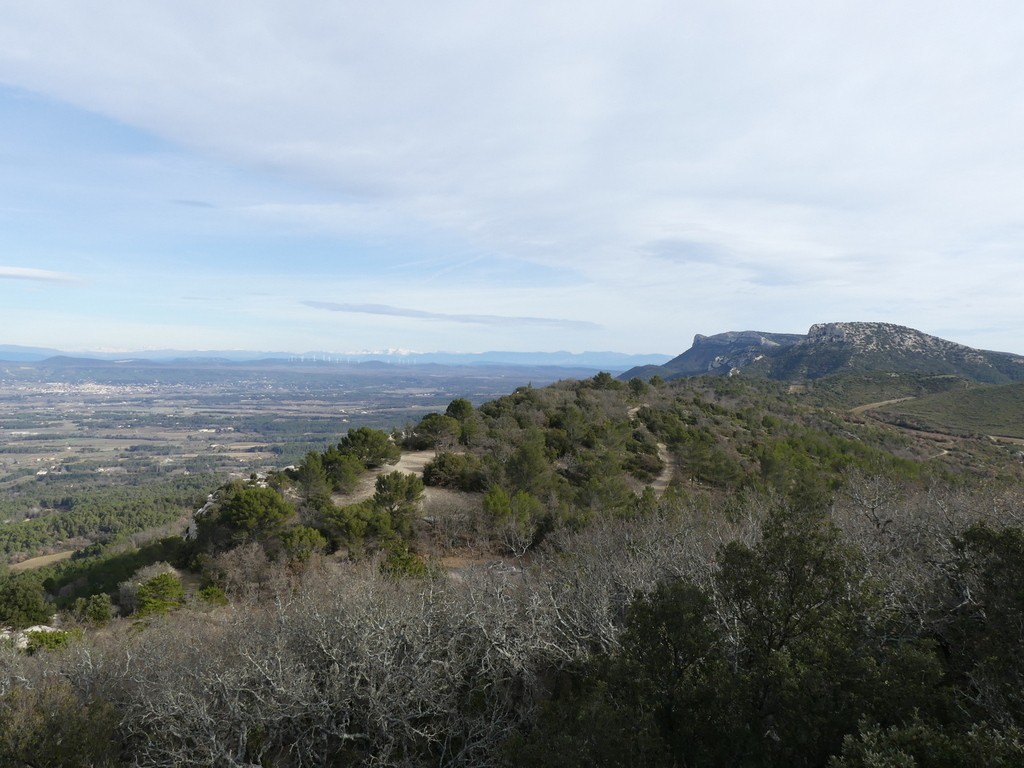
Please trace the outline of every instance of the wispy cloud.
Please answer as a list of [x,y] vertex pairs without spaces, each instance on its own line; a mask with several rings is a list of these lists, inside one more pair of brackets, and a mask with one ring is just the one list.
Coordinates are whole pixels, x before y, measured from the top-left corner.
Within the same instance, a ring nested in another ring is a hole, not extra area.
[[[50,0],[8,5],[0,31],[0,130],[5,175],[0,190],[0,229],[24,264],[74,264],[119,285],[143,315],[169,295],[193,295],[244,280],[250,290],[271,289],[294,311],[298,297],[379,297],[398,306],[309,304],[362,320],[352,334],[380,334],[363,345],[425,348],[445,321],[446,345],[491,345],[504,331],[517,346],[680,350],[692,335],[740,327],[798,331],[829,317],[885,319],[933,331],[938,326],[981,330],[958,339],[979,347],[1021,349],[1024,236],[1018,202],[1024,197],[1024,100],[1024,2],[1009,0],[949,4],[937,15],[927,0],[874,5],[867,13],[856,4],[785,0],[766,15],[756,0],[704,3],[649,0],[615,4],[389,0],[360,4],[313,1],[298,15],[282,0],[248,2],[241,27],[235,5],[156,0],[132,5]],[[218,314],[212,301],[207,326],[261,343],[291,321],[287,309],[242,315],[237,291]],[[125,300],[89,299],[83,314],[119,314],[110,327],[134,325]],[[308,346],[310,330],[295,321],[292,347]],[[421,321],[365,323],[369,315],[404,317]],[[41,275],[0,274],[10,279],[45,280]],[[65,321],[54,334],[85,327]]]
[[30,268],[0,266],[0,279],[22,280],[53,283],[74,284],[83,282],[80,277],[66,273]]
[[582,329],[598,329],[602,327],[595,323],[554,318],[442,313],[376,304],[357,304],[311,301],[306,301],[302,303],[312,308],[336,312],[392,316],[481,325],[506,325],[510,324]]

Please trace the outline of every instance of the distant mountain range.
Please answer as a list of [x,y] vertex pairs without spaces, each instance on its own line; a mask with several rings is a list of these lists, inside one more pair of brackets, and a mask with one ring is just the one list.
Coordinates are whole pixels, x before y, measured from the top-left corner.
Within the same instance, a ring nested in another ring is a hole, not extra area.
[[812,325],[806,335],[746,331],[721,333],[712,336],[696,335],[690,349],[664,364],[639,366],[621,374],[620,379],[661,377],[666,380],[706,374],[725,375],[743,375],[789,381],[811,380],[841,373],[876,372],[948,374],[983,383],[1000,384],[1024,379],[1024,357],[1009,353],[978,350],[899,325],[879,322],[834,322]]
[[659,365],[668,361],[672,356],[665,354],[630,354],[611,352],[514,352],[454,353],[444,352],[422,353],[390,350],[379,352],[343,353],[309,352],[299,354],[279,352],[239,351],[200,351],[158,350],[110,353],[98,352],[70,353],[54,349],[8,345],[0,345],[0,360],[14,362],[38,362],[58,358],[73,358],[77,360],[150,362],[163,363],[192,361],[238,363],[271,361],[305,363],[358,363],[378,361],[394,364],[437,364],[449,366],[538,366],[601,370],[617,372],[636,366]]

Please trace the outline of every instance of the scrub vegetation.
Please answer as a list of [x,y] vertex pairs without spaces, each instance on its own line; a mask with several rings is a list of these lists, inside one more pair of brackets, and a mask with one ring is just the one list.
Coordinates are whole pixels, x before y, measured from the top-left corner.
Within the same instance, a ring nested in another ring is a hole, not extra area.
[[[1012,448],[968,436],[922,434],[856,411],[843,398],[868,386],[879,401],[904,396],[858,380],[799,393],[777,382],[732,377],[620,382],[603,373],[590,379],[523,388],[477,406],[463,397],[388,432],[363,426],[313,449],[289,468],[222,482],[195,516],[187,538],[166,529],[99,540],[63,561],[0,579],[0,620],[14,629],[55,621],[62,634],[0,649],[0,763],[21,766],[626,765],[649,766],[1010,766],[1024,761],[1024,665],[1024,549],[1022,463]],[[402,457],[429,455],[422,473],[403,470]]]

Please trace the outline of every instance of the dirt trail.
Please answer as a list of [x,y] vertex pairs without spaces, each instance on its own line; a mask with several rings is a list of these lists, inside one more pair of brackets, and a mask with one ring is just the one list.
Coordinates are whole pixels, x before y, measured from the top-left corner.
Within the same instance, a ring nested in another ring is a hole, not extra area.
[[367,475],[361,479],[358,487],[350,493],[344,494],[332,494],[332,500],[335,504],[345,505],[357,503],[373,496],[377,477],[381,475],[396,471],[421,475],[426,464],[435,457],[435,452],[431,450],[403,452],[398,462],[394,465],[388,465],[373,470]]
[[[916,438],[930,440],[947,445],[955,445],[955,437],[947,434],[914,429],[908,429],[896,426],[898,430],[912,433]],[[916,399],[912,396],[908,396],[856,406],[850,410],[851,414],[860,415],[869,410],[887,405]],[[925,458],[925,460],[933,460],[941,458],[950,454],[950,448],[940,447],[938,452]]]
[[994,442],[1018,445],[1024,445],[1024,439],[1015,437],[994,435],[988,435],[987,437]]
[[650,485],[659,496],[663,496],[667,490],[671,481],[674,472],[672,457],[665,444],[659,442],[657,445],[659,458],[663,463],[663,470],[655,480]]
[[[656,492],[659,497],[664,495],[668,488],[673,475],[673,465],[672,458],[665,443],[657,443],[658,455],[663,464],[663,469],[659,475],[649,486]],[[630,418],[635,417],[639,411],[641,406],[635,406],[628,409],[628,414]]]
[[398,463],[394,465],[383,468],[379,473],[384,473],[398,471],[407,473],[422,474],[425,465],[435,457],[435,453],[432,449],[423,451],[405,452],[402,454]]
[[[343,505],[358,503],[373,496],[377,477],[382,474],[397,471],[422,475],[425,465],[436,456],[432,449],[423,451],[403,452],[398,463],[374,470],[361,480],[356,490],[347,494],[333,494],[332,499],[336,504]],[[665,444],[657,443],[658,455],[664,466],[660,474],[650,485],[659,496],[663,496],[668,488],[673,476],[673,465],[672,458]],[[438,488],[427,488],[425,501],[446,501],[453,502],[466,495]]]
[[864,413],[865,411],[880,407],[905,401],[915,399],[911,396],[892,399],[860,405],[855,407],[850,410],[851,413],[857,415]]

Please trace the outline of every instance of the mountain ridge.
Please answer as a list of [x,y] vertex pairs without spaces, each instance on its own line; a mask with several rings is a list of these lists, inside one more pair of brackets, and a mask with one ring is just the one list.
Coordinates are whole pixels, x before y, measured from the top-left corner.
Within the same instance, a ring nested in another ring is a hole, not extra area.
[[892,322],[817,322],[804,334],[785,334],[756,331],[730,331],[709,336],[697,334],[690,349],[660,366],[638,366],[621,375],[622,380],[636,377],[648,379],[655,375],[670,379],[699,375],[744,375],[787,381],[804,381],[842,373],[880,371],[958,375],[976,382],[998,384],[1024,379],[1024,355],[976,349]]
[[438,352],[412,352],[400,350],[386,350],[374,352],[342,353],[317,351],[297,353],[235,350],[217,350],[205,351],[168,349],[124,352],[83,352],[71,353],[57,349],[0,344],[0,362],[41,362],[53,359],[93,360],[103,362],[119,362],[180,363],[188,361],[217,362],[224,364],[274,361],[287,362],[360,363],[373,361],[407,365],[437,364],[463,366],[545,366],[620,371],[639,365],[665,363],[672,355],[655,353],[625,353],[606,351],[587,351],[576,353],[564,351],[542,352],[489,351],[480,353]]

